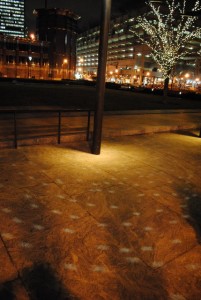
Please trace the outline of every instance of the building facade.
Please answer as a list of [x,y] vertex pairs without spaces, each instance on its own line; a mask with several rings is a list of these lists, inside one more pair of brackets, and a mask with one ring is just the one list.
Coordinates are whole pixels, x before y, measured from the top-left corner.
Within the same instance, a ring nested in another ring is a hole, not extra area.
[[[135,20],[137,12],[122,16],[111,21],[110,26],[108,45],[106,80],[107,82],[126,83],[138,86],[144,85],[149,86],[162,86],[163,79],[160,70],[156,64],[151,58],[149,48],[145,45],[141,45],[135,36],[134,32],[137,30]],[[99,36],[100,32],[98,26],[79,35],[77,39],[77,63],[76,74],[77,78],[95,79],[97,75],[98,58]],[[174,81],[177,85],[186,83],[190,81],[201,81],[201,60],[197,52],[200,46],[200,40],[192,42],[189,46],[192,50],[192,54],[188,57],[185,57],[179,61],[174,71],[175,75]],[[188,77],[185,77],[186,73]]]
[[0,33],[10,36],[23,37],[25,36],[25,13],[24,0],[0,0]]
[[[160,81],[161,74],[157,71],[155,63],[150,58],[150,51],[147,46],[139,44],[133,34],[133,28],[135,25],[135,16],[131,14],[132,15],[125,15],[111,21],[108,44],[107,65],[106,80],[118,83],[126,83],[140,85],[144,82],[150,82],[152,77],[154,76],[156,82],[157,78]],[[83,76],[87,79],[95,79],[97,74],[98,58],[99,36],[100,33],[99,27],[96,27],[79,35],[77,39],[77,76]]]
[[50,44],[49,60],[52,77],[60,77],[62,74],[53,74],[53,69],[62,69],[63,79],[73,79],[76,67],[76,49],[77,27],[77,22],[80,18],[80,17],[67,9],[63,9],[55,8],[48,9],[35,9],[36,19],[36,34],[38,39],[40,40],[49,42]]
[[23,78],[48,79],[50,71],[49,64],[49,42],[44,42],[32,40],[28,38],[12,37],[10,36],[0,35],[0,77]]
[[67,79],[73,79],[76,67],[76,48],[77,26],[77,22],[80,17],[66,9],[48,9],[39,9],[35,11],[37,24],[36,35],[32,34],[27,38],[23,38],[19,36],[14,37],[6,34],[0,34],[0,77],[23,78],[48,79],[56,80]]

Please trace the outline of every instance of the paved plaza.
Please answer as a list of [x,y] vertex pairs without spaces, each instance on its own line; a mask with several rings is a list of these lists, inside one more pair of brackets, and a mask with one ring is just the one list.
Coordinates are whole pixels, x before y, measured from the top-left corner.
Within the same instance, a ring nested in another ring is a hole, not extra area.
[[171,133],[164,133],[104,138],[100,156],[92,155],[87,141],[54,145],[21,146],[16,149],[0,149],[0,155],[0,283],[0,299],[35,300],[77,299],[84,300],[201,300],[201,191],[200,179],[201,167],[201,141],[198,129]]

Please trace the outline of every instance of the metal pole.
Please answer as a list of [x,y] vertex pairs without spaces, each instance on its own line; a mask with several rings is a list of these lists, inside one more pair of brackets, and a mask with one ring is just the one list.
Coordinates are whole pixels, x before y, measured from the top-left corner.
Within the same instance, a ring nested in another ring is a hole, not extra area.
[[17,119],[16,112],[15,110],[13,115],[14,117],[14,145],[17,150]]
[[87,135],[86,140],[89,141],[90,127],[90,120],[91,112],[92,111],[88,110],[88,116],[87,129]]
[[96,105],[94,117],[94,127],[93,136],[92,153],[95,154],[100,154],[101,143],[102,131],[102,127],[103,115],[104,105],[105,83],[105,77],[107,57],[108,36],[109,30],[110,19],[111,7],[111,0],[103,0],[101,20],[100,35],[99,51],[98,70],[97,82],[96,99]]
[[58,116],[58,144],[60,144],[61,140],[61,111],[59,111]]

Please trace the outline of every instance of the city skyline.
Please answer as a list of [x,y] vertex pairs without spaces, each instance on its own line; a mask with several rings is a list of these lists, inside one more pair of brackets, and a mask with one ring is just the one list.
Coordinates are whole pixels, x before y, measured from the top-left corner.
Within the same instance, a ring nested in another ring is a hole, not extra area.
[[[83,1],[79,0],[80,1],[71,0],[65,1],[67,0],[47,0],[47,7],[50,8],[54,7],[61,8],[66,8],[81,16],[79,23],[79,27],[80,31],[83,31],[99,24],[100,20],[100,12],[102,0],[87,0]],[[111,17],[113,18],[123,14],[125,14],[132,10],[137,9],[143,6],[145,2],[145,0],[139,2],[135,2],[132,0],[112,0],[112,8]],[[45,7],[45,0],[25,0],[25,7],[26,25],[29,31],[35,31],[35,18],[33,15],[33,10],[36,8],[40,8]]]

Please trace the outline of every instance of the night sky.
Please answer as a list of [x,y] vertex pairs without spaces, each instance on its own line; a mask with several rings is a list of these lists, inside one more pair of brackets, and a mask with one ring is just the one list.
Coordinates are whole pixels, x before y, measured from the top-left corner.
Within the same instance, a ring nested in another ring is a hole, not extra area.
[[[80,32],[94,26],[99,23],[101,4],[101,0],[47,0],[48,8],[56,7],[59,8],[66,8],[81,16],[81,21],[80,19],[79,24]],[[141,0],[137,1],[133,0],[112,0],[112,17],[116,17],[122,14],[124,14],[130,11],[138,8],[142,6],[145,0]],[[33,12],[34,8],[41,8],[45,6],[45,0],[25,0],[25,5],[26,23],[29,30],[35,30],[35,17],[33,16]]]

